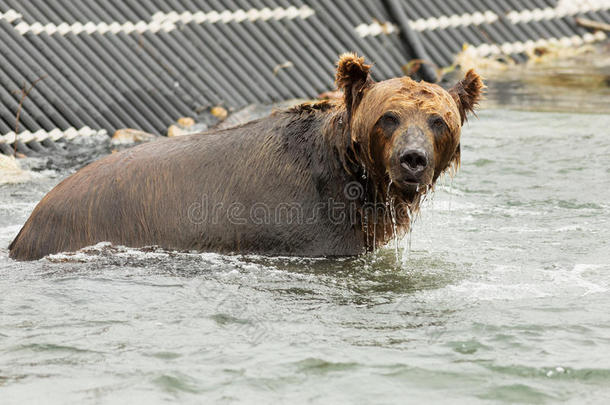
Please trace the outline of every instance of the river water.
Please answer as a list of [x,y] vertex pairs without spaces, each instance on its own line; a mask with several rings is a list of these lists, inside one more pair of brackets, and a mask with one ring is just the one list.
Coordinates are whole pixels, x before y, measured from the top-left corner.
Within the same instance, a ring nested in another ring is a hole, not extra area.
[[461,403],[514,402],[533,403],[564,401],[576,403],[604,402],[610,394],[610,114],[582,114],[575,103],[573,112],[522,111],[523,104],[498,106],[501,102],[488,104],[463,130],[462,167],[456,177],[443,179],[415,222],[411,238],[399,241],[402,258],[397,261],[391,245],[370,256],[341,260],[229,256],[128,249],[101,244],[73,254],[62,254],[26,264],[9,260],[6,247],[41,197],[54,185],[85,162],[109,151],[105,147],[91,148],[76,163],[40,159],[22,163],[36,168],[36,175],[28,183],[0,185],[0,404],[120,403],[147,404],[175,401],[186,403],[416,403],[423,401]]

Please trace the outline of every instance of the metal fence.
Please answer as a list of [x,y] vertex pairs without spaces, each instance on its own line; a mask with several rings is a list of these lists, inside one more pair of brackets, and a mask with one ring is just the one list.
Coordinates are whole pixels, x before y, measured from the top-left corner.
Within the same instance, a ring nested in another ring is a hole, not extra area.
[[[235,110],[252,103],[266,103],[293,98],[310,98],[333,88],[333,66],[339,53],[355,50],[375,64],[374,75],[380,80],[404,74],[402,69],[410,60],[420,59],[437,66],[449,66],[466,43],[477,56],[508,55],[518,61],[524,60],[526,51],[553,43],[574,46],[605,39],[604,32],[590,32],[575,23],[576,16],[610,24],[610,0],[397,0],[391,1],[347,0],[324,1],[320,0],[79,0],[0,0],[0,101],[0,151],[15,141],[16,130],[22,149],[36,149],[63,137],[82,136],[129,127],[153,133],[164,133],[168,125],[181,116],[195,116],[216,104]],[[421,70],[424,79],[434,79],[434,69]]]

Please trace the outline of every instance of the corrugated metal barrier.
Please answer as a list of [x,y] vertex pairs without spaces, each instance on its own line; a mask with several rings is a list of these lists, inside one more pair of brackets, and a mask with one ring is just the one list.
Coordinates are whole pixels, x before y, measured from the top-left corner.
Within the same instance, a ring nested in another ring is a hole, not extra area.
[[574,46],[606,39],[604,32],[590,32],[576,24],[574,18],[578,16],[610,24],[610,0],[444,0],[332,1],[310,0],[80,0],[0,0],[0,101],[0,151],[10,154],[14,142],[23,152],[40,151],[58,139],[89,135],[129,127],[160,134],[180,116],[194,116],[216,105],[237,109],[253,103],[266,103],[293,98],[310,98],[333,88],[333,66],[339,53],[354,50],[375,63],[375,78],[380,80],[404,74],[402,68],[412,59],[429,61],[420,71],[420,78],[436,81],[435,66],[449,66],[466,43],[477,56],[508,55],[518,61],[524,61],[526,51],[553,43]]

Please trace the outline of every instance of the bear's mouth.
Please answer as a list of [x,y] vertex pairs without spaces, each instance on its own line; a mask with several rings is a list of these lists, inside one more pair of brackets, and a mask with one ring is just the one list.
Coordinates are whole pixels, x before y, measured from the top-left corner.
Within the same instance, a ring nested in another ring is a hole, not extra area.
[[407,192],[411,192],[415,193],[426,190],[429,185],[432,181],[431,174],[429,168],[427,167],[414,172],[408,170],[404,170],[403,166],[401,165],[400,169],[395,171],[390,177],[394,185],[398,188]]
[[408,178],[404,178],[395,181],[398,187],[406,191],[418,192],[427,188],[427,184],[414,180],[416,179]]
[[409,188],[421,186],[419,182],[412,179],[403,179],[396,182],[400,185],[405,188]]
[[410,179],[402,179],[392,182],[395,184],[397,193],[403,201],[409,202],[413,202],[419,194],[423,193],[427,189],[427,185],[414,181]]

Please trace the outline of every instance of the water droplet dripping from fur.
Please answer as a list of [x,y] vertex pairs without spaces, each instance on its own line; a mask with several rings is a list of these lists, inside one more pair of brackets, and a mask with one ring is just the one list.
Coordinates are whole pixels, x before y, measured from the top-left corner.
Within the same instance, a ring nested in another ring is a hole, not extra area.
[[365,251],[369,252],[369,248],[370,249],[374,251],[374,244],[372,249],[370,247],[369,216],[367,204],[368,188],[368,183],[366,167],[362,166],[363,171],[361,176],[365,184],[362,208],[364,216],[363,217],[363,229],[365,233],[366,237],[366,242]]
[[407,238],[407,243],[404,244],[402,254],[402,263],[404,264],[408,259],[411,251],[412,229],[413,224],[414,220],[414,217],[411,208],[407,209],[407,214],[409,222],[409,226]]
[[391,179],[387,189],[387,194],[386,203],[389,209],[390,216],[392,224],[392,234],[394,241],[395,258],[397,263],[400,261],[398,246],[397,224],[396,219],[396,213],[395,209],[394,200],[390,195],[390,190],[392,183]]
[[373,220],[373,252],[377,251],[376,250],[376,226],[378,221],[377,212],[377,193],[375,190],[374,196],[373,215],[374,215]]

